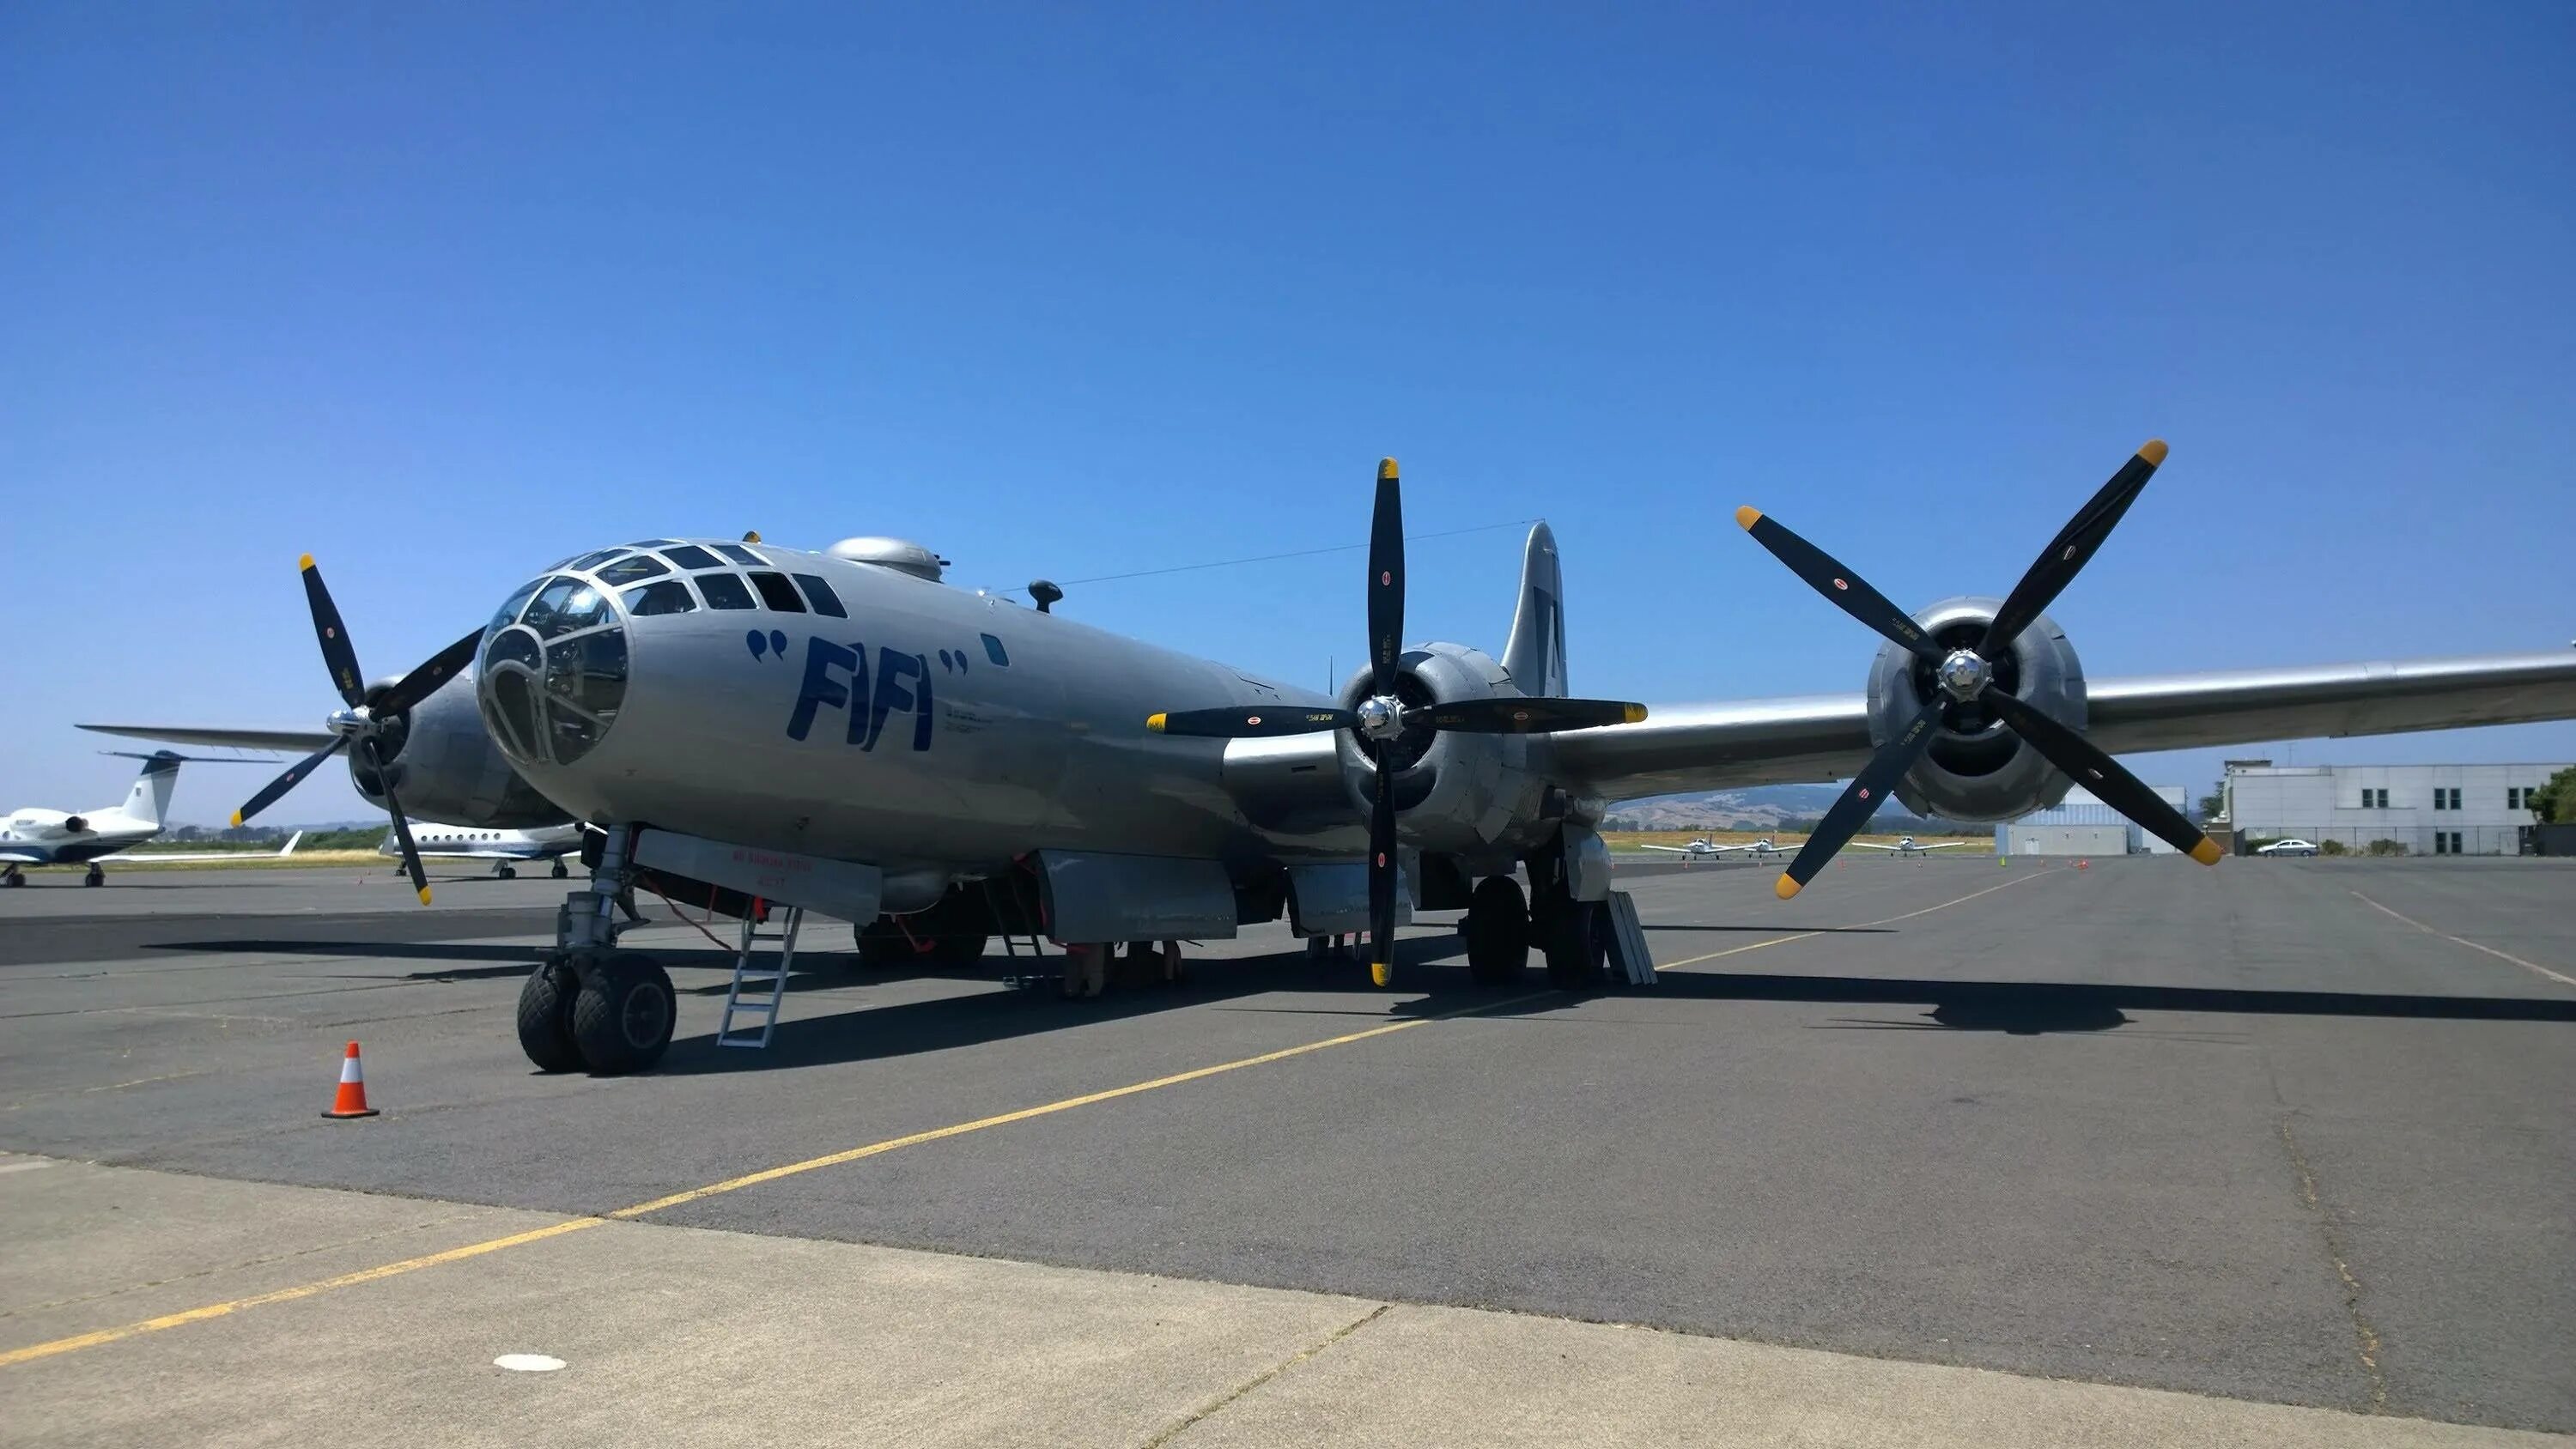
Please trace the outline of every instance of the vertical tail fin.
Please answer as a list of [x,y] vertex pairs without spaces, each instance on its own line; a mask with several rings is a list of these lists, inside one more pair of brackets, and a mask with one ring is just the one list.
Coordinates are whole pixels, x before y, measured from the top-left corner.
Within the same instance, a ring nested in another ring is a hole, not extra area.
[[278,853],[281,858],[292,854],[300,842],[303,831],[298,830],[291,834],[289,839]]
[[1535,697],[1563,697],[1569,693],[1561,600],[1561,579],[1556,545],[1550,527],[1542,521],[1533,527],[1526,544],[1521,587],[1512,627],[1501,663],[1521,693]]
[[162,750],[145,757],[145,763],[123,807],[123,814],[145,823],[158,825],[164,822],[182,758],[174,752]]

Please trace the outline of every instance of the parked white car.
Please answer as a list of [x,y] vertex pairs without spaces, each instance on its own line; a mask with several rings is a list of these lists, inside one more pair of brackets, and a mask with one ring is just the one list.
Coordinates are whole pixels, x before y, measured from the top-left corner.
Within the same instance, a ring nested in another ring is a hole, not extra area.
[[2265,856],[2315,856],[2320,853],[2318,845],[2305,840],[2294,838],[2285,838],[2257,848],[2255,854]]

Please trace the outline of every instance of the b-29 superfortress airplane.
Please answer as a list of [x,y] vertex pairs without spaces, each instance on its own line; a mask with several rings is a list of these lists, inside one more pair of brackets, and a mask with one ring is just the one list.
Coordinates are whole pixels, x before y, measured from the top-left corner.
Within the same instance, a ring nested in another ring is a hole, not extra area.
[[[986,932],[1037,930],[1065,944],[1082,981],[1116,944],[1221,937],[1283,914],[1307,938],[1370,929],[1374,979],[1389,982],[1401,908],[1464,909],[1469,970],[1480,983],[1517,979],[1535,942],[1560,988],[1598,981],[1612,875],[1597,825],[1611,800],[1782,782],[1851,780],[1777,883],[1795,895],[1893,792],[1917,815],[1990,822],[2057,802],[2074,781],[2206,864],[2217,847],[2112,759],[2111,753],[2576,717],[2576,652],[2088,680],[2064,631],[2042,613],[2093,553],[2166,455],[2149,442],[2090,500],[2003,599],[1957,597],[1908,614],[1779,521],[1746,507],[1736,521],[1818,592],[1885,639],[1858,693],[1667,707],[1569,698],[1557,547],[1545,524],[1528,535],[1516,616],[1500,657],[1452,642],[1402,646],[1405,568],[1397,467],[1380,464],[1366,581],[1369,662],[1330,698],[943,583],[940,558],[918,545],[853,538],[824,551],[654,538],[568,557],[513,592],[486,623],[401,678],[369,686],[312,559],[300,564],[322,654],[342,701],[316,751],[242,807],[251,816],[344,747],[359,790],[392,812],[516,827],[584,820],[600,827],[589,890],[576,893],[520,1004],[521,1044],[541,1068],[624,1072],[658,1060],[673,1030],[673,990],[658,964],[617,946],[619,900],[638,882],[749,910],[755,897],[979,951]],[[280,742],[280,734],[117,726],[111,732],[224,744]]]

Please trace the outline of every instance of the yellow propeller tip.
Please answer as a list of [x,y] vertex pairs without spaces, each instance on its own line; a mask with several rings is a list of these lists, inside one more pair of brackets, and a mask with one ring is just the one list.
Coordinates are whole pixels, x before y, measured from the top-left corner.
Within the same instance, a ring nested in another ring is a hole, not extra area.
[[1622,717],[1624,723],[1634,724],[1644,722],[1648,715],[1647,708],[1641,704],[1631,704],[1623,706]]
[[312,571],[316,565],[313,556],[309,552],[300,554],[298,564],[299,571]]
[[2204,838],[2189,851],[2192,858],[2202,864],[2214,866],[2222,857],[2222,850],[2214,841]]
[[1163,713],[1156,713],[1149,716],[1145,722],[1145,727],[1152,732],[1164,732],[1167,722],[1167,715]]
[[2165,460],[2169,451],[2167,445],[2161,440],[2149,440],[2137,450],[2138,455],[2152,466],[2160,466]]
[[1381,989],[1392,985],[1392,975],[1391,964],[1384,962],[1371,962],[1371,978],[1374,985]]
[[1750,506],[1741,506],[1735,512],[1735,518],[1741,528],[1750,531],[1763,517],[1761,511]]
[[238,810],[232,814],[230,823],[233,827],[238,828],[244,823],[244,818],[242,813]]
[[425,886],[417,891],[420,902],[425,906],[430,904],[432,899],[431,889]]
[[1778,898],[1785,901],[1799,894],[1803,887],[1785,872],[1775,882],[1775,893]]
[[1380,481],[1397,481],[1399,476],[1398,461],[1391,457],[1381,458],[1378,468],[1378,477]]

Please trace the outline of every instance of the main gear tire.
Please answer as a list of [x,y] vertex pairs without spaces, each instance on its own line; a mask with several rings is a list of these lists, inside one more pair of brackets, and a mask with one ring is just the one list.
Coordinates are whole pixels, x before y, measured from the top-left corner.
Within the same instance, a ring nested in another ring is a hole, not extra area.
[[658,964],[640,953],[619,952],[602,963],[581,986],[573,1011],[573,1034],[585,1066],[596,1075],[616,1075],[645,1069],[657,1062],[667,1049],[676,1023],[676,1000],[669,977]]
[[1478,884],[1471,895],[1469,909],[1463,925],[1471,979],[1482,985],[1506,986],[1518,983],[1525,975],[1531,936],[1531,924],[1525,897],[1517,881],[1508,875],[1490,877]]
[[1607,939],[1601,925],[1607,913],[1598,902],[1563,901],[1551,912],[1540,935],[1546,959],[1549,986],[1562,990],[1587,991],[1599,989],[1606,979]]
[[569,966],[558,960],[539,963],[523,985],[517,1008],[517,1029],[524,1054],[541,1071],[550,1073],[580,1070],[585,1064],[573,1031],[573,1006],[581,988],[578,978]]

